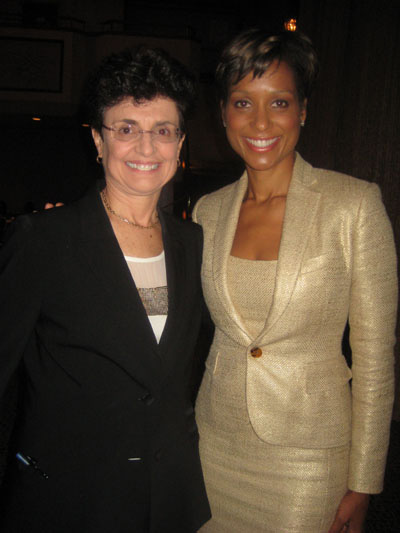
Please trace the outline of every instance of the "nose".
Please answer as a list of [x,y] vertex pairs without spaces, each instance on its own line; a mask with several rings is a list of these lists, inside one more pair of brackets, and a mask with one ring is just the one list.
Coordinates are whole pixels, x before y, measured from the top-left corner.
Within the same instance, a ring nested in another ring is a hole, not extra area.
[[135,148],[137,152],[147,156],[152,154],[155,150],[154,142],[151,131],[142,131],[139,138],[136,142],[135,147]]
[[253,120],[255,127],[261,131],[265,130],[269,127],[270,123],[270,117],[268,109],[264,106],[259,105],[254,111]]

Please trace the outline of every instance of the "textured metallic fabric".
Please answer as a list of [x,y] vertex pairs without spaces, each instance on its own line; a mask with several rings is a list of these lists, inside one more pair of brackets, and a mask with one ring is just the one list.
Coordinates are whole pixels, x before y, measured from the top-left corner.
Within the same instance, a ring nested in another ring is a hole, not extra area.
[[142,302],[148,316],[157,315],[168,315],[168,286],[163,287],[145,288],[139,288],[137,289]]
[[[197,404],[201,432],[206,431],[201,419],[222,430],[229,422],[221,406],[226,399],[215,378],[215,372],[227,373],[225,380],[229,380],[229,366],[244,358],[246,410],[255,435],[263,442],[286,449],[289,461],[290,448],[317,450],[350,446],[347,487],[360,492],[376,493],[381,491],[387,450],[393,397],[394,368],[393,353],[397,298],[396,258],[392,232],[377,185],[331,171],[315,169],[296,154],[296,161],[288,194],[272,304],[262,331],[254,338],[241,316],[233,306],[227,281],[227,266],[241,205],[247,186],[246,172],[238,182],[202,198],[194,208],[193,219],[202,225],[204,233],[204,249],[202,275],[205,298],[216,326],[216,330]],[[348,319],[349,320],[353,367],[349,369],[341,351],[342,334]],[[262,356],[257,358],[250,356],[253,347],[262,349]],[[240,468],[235,481],[242,479]],[[210,462],[210,447],[205,462]],[[283,505],[281,515],[288,511]],[[281,467],[277,460],[277,473]]]
[[[227,279],[229,287],[230,295],[235,311],[239,313],[247,328],[254,338],[261,332],[264,327],[267,315],[271,306],[275,283],[277,261],[251,260],[230,256],[228,262],[228,274]],[[243,291],[244,284],[247,290]]]
[[[201,532],[256,532],[285,533],[289,532],[326,533],[332,522],[338,505],[347,487],[349,444],[336,448],[310,449],[271,445],[259,439],[253,429],[248,416],[246,401],[246,379],[247,353],[233,359],[228,352],[220,350],[214,369],[207,362],[207,371],[197,406],[197,421],[201,432],[200,449],[203,471],[213,512],[213,519],[202,528]],[[276,274],[276,261],[253,261],[230,257],[228,261],[228,285],[233,304],[251,332],[257,334],[263,329],[272,300]],[[219,416],[210,417],[207,408],[207,396],[212,386]],[[207,377],[212,374],[212,384],[206,385]]]
[[[224,382],[227,389],[218,406],[219,414],[224,417],[224,423],[219,419],[207,419],[207,412],[202,411],[200,401],[197,421],[201,435],[200,448],[203,472],[213,517],[200,531],[206,533],[326,533],[332,523],[339,503],[347,488],[349,445],[331,448],[313,449],[271,445],[258,438],[250,423],[245,403],[245,373],[242,369],[246,362],[245,355],[229,373],[232,379],[230,383]],[[223,391],[223,384],[219,384],[219,393]]]

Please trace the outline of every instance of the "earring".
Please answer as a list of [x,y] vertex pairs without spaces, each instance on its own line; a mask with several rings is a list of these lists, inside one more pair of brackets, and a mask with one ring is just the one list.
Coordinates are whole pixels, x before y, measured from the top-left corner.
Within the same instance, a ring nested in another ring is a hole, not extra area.
[[102,163],[102,157],[99,155],[97,155],[96,160],[97,163],[101,165]]
[[226,122],[224,120],[223,122],[223,127],[226,128],[227,126]]
[[178,157],[177,162],[177,167],[180,167],[181,163],[181,161]]
[[301,127],[304,127],[305,125],[305,121],[301,121],[300,124]]

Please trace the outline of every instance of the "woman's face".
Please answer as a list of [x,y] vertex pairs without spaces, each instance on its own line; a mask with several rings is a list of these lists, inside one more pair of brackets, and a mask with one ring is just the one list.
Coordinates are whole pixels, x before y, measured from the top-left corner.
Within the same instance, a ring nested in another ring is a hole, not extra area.
[[[113,132],[103,127],[101,136],[98,131],[92,130],[92,134],[100,157],[102,157],[107,185],[118,189],[121,193],[129,195],[144,196],[158,195],[163,187],[175,174],[177,166],[177,162],[184,138],[174,138],[174,142],[162,143],[158,139],[153,139],[151,133],[142,133],[137,140],[122,141],[115,138]],[[106,110],[103,119],[103,125],[112,128],[118,123],[138,125],[139,129],[147,132],[163,126],[171,125],[175,128],[179,128],[179,116],[176,104],[173,100],[162,96],[139,104],[128,98]]]
[[305,120],[306,114],[306,101],[299,103],[293,71],[286,63],[273,62],[263,76],[253,79],[253,73],[249,74],[230,90],[226,104],[222,109],[223,119],[226,125],[227,137],[233,149],[244,160],[248,172],[259,171],[291,170],[294,160],[294,152],[299,136],[301,122]]

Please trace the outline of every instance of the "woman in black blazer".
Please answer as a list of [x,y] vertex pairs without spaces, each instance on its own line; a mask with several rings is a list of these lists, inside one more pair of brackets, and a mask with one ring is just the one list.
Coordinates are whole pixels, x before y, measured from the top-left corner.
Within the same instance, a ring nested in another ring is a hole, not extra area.
[[192,80],[181,65],[159,50],[142,49],[111,56],[104,60],[91,79],[92,134],[105,175],[105,182],[93,188],[85,197],[71,205],[19,218],[13,225],[0,257],[0,306],[4,313],[0,324],[0,389],[1,395],[18,366],[25,374],[21,412],[12,441],[13,458],[2,487],[2,532],[58,533],[195,532],[210,516],[198,454],[198,436],[189,390],[192,361],[203,308],[200,281],[202,237],[200,227],[175,219],[156,207],[161,190],[175,173],[183,140],[184,117],[194,93]]

